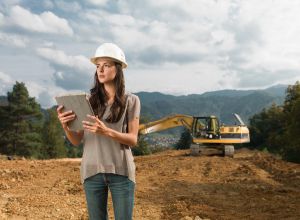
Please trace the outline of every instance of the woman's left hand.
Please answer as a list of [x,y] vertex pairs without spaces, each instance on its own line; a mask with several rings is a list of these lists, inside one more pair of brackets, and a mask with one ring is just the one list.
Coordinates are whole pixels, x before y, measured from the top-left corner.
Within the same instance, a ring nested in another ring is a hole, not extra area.
[[97,117],[89,115],[86,116],[92,120],[90,121],[82,121],[84,129],[90,132],[98,134],[107,135],[109,131],[109,128]]

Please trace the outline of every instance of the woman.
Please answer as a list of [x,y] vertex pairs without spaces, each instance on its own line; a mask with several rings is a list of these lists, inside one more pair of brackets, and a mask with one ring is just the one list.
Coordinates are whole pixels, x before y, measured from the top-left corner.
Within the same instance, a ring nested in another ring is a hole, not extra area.
[[140,105],[139,99],[136,95],[125,92],[125,88],[123,70],[127,65],[123,51],[117,45],[110,43],[105,43],[97,48],[95,56],[91,60],[96,66],[96,72],[94,78],[94,87],[89,91],[91,92],[89,100],[96,116],[88,116],[89,120],[82,122],[85,130],[76,132],[68,130],[68,122],[72,121],[77,116],[71,111],[62,113],[63,106],[57,107],[58,117],[66,133],[66,135],[72,144],[79,145],[82,141],[84,144],[84,149],[81,164],[81,180],[84,186],[89,216],[90,219],[108,219],[107,204],[108,189],[110,190],[112,197],[115,219],[132,219],[134,199],[135,177],[135,166],[130,147],[136,145],[139,125]]

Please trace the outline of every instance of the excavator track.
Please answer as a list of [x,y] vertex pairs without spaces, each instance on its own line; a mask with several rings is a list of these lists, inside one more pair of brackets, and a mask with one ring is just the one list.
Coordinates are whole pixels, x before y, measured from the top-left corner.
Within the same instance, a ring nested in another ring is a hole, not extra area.
[[214,155],[218,156],[233,157],[234,155],[234,146],[232,145],[206,145],[196,144],[192,144],[190,148],[191,156],[214,156]]

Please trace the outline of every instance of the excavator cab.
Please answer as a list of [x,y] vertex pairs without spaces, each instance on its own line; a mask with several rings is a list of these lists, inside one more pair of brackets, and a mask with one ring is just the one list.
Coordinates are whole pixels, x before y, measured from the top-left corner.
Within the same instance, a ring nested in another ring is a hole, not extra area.
[[214,116],[210,116],[208,117],[194,117],[194,119],[192,127],[192,136],[196,138],[215,139],[219,138],[220,137],[219,128],[219,123],[218,119]]

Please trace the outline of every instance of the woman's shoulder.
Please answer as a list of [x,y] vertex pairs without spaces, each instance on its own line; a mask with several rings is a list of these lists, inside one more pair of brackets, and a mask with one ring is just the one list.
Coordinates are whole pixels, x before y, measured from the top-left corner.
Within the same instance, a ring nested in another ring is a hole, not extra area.
[[128,120],[130,121],[135,118],[138,118],[140,115],[141,105],[139,97],[135,94],[131,93],[128,93],[127,105],[128,113]]
[[126,93],[127,97],[127,102],[129,106],[129,108],[133,108],[134,106],[137,107],[135,106],[140,106],[140,100],[138,96],[137,95],[130,92],[128,92]]

